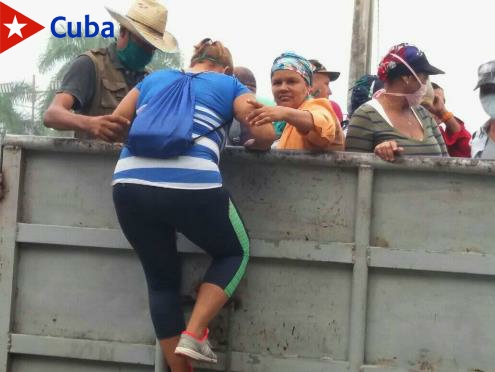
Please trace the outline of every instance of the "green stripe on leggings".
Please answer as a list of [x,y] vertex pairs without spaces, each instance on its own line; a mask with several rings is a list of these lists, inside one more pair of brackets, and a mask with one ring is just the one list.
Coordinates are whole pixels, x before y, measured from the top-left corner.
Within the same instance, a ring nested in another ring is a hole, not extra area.
[[229,199],[229,218],[232,225],[242,248],[243,252],[243,258],[240,266],[238,270],[233,278],[224,290],[227,296],[231,297],[245,273],[246,267],[249,260],[249,256],[250,248],[248,235],[233,203]]

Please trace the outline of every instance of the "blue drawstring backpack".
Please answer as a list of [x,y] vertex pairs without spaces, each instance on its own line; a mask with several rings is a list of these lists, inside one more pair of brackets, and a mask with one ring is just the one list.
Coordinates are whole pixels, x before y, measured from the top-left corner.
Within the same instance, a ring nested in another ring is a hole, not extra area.
[[195,96],[192,86],[192,79],[200,74],[181,73],[180,77],[169,84],[149,100],[148,104],[142,109],[133,121],[126,144],[131,154],[137,156],[157,158],[168,158],[181,155],[193,145],[194,141],[219,129],[218,127],[203,135],[194,139],[192,137],[194,112],[195,108]]

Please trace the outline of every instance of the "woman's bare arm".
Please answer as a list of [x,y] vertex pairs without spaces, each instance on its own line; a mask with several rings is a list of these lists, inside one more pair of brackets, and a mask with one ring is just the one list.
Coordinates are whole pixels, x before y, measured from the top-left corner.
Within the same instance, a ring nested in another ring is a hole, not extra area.
[[255,142],[248,140],[249,144],[245,146],[250,149],[268,151],[276,138],[272,122],[268,122],[257,125],[251,125],[248,120],[248,115],[258,107],[253,103],[257,103],[254,94],[245,94],[238,97],[234,102],[234,117],[244,126],[248,129]]

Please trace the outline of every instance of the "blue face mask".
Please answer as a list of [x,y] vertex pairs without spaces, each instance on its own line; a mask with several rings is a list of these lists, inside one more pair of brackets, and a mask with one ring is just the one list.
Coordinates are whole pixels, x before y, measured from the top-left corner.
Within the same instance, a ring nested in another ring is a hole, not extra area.
[[152,60],[153,54],[145,50],[141,47],[130,37],[126,47],[117,51],[117,55],[119,59],[124,66],[130,70],[135,71],[139,71],[143,70],[146,65]]

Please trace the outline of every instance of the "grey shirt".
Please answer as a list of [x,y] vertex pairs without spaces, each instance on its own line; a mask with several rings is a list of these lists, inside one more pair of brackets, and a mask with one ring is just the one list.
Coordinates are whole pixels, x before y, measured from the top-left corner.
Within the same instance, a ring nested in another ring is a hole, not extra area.
[[[74,104],[72,108],[77,111],[87,107],[91,102],[96,90],[96,68],[90,57],[84,55],[80,55],[73,61],[63,79],[60,87],[56,93],[70,93],[74,98]],[[116,43],[112,43],[107,49],[113,64],[116,68],[122,71],[129,87],[133,87],[143,79],[147,72],[145,71],[132,71],[125,68],[121,63],[116,53]]]
[[483,151],[481,157],[481,159],[495,159],[495,142],[490,138],[489,138]]
[[239,120],[234,119],[229,129],[227,144],[231,146],[242,146],[247,140],[251,138],[250,134],[247,128],[238,121]]

